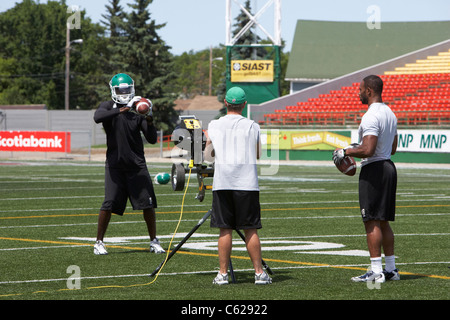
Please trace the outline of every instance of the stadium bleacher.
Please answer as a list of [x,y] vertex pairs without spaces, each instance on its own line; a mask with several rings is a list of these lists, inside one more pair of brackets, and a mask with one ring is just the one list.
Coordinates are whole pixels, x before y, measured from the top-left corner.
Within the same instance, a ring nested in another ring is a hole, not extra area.
[[394,70],[396,71],[391,71],[384,73],[387,75],[413,74],[422,74],[445,73],[450,73],[450,50],[446,52],[441,52],[437,55],[433,56],[428,56],[427,59],[421,60],[417,60],[416,63],[411,64],[407,64],[403,67],[399,67]]
[[[399,125],[414,125],[437,126],[450,125],[450,50],[422,59],[414,63],[399,67],[380,75],[384,82],[383,101],[388,104],[397,116]],[[353,83],[338,90],[333,90],[326,94],[322,94],[305,102],[299,102],[295,105],[286,106],[264,115],[264,124],[269,125],[336,126],[357,125],[367,108],[361,104],[358,97],[359,83]]]

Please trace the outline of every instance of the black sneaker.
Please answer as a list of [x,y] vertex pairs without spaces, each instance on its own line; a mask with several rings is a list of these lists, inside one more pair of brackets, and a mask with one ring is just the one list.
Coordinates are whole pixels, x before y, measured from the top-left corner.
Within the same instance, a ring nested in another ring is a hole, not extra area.
[[384,276],[385,275],[385,280],[400,280],[400,276],[398,270],[399,269],[395,269],[391,272],[387,272],[385,268],[383,271]]

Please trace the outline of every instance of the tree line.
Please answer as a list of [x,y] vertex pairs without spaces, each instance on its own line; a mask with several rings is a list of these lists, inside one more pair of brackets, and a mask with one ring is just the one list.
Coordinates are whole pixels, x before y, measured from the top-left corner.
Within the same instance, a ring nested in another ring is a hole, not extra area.
[[[177,115],[173,108],[175,98],[192,98],[196,95],[207,95],[209,90],[210,47],[198,52],[190,51],[177,56],[170,53],[171,48],[158,33],[166,25],[156,23],[151,14],[150,5],[154,0],[136,0],[129,5],[129,10],[125,11],[119,0],[109,0],[100,23],[94,23],[87,15],[85,10],[78,11],[76,17],[65,1],[52,1],[42,4],[35,0],[23,0],[12,8],[0,14],[0,105],[29,104],[45,104],[48,109],[64,109],[65,77],[66,25],[70,19],[75,20],[75,26],[70,28],[70,40],[83,39],[82,44],[74,43],[70,44],[70,94],[69,99],[70,109],[95,109],[101,101],[110,99],[109,81],[114,74],[121,72],[127,73],[135,80],[136,91],[139,95],[151,98],[158,111],[154,114],[161,130],[168,131],[172,129]],[[217,95],[220,102],[224,94],[225,48],[222,44],[211,49],[214,57],[224,57],[222,61],[215,59],[212,70],[212,95]],[[237,19],[236,27],[240,24],[247,17],[241,16]],[[247,36],[254,39],[251,29]],[[251,10],[249,0],[245,5]],[[285,94],[288,90],[286,86],[282,90]]]

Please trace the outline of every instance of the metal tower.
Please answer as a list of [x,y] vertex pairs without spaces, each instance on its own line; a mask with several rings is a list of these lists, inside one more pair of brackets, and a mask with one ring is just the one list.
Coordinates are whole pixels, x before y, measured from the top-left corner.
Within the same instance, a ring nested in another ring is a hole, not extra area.
[[[226,86],[227,90],[234,86],[238,86],[244,89],[247,96],[248,104],[244,110],[243,115],[251,118],[250,104],[258,104],[280,97],[280,83],[281,67],[280,63],[281,41],[281,0],[267,0],[254,16],[240,3],[245,0],[226,0]],[[265,43],[237,44],[239,39],[253,26],[259,28],[266,36]],[[247,16],[249,20],[247,24],[233,36],[232,33],[232,5],[237,5],[242,12]],[[260,21],[261,15],[272,6],[273,12],[273,34],[270,34],[262,25]],[[240,52],[244,49],[249,47],[253,48],[255,53],[252,57],[246,56],[240,56]],[[256,54],[257,49],[259,53],[259,58]],[[271,42],[267,44],[267,39]]]
[[[226,46],[233,46],[240,37],[254,25],[255,25],[272,41],[273,45],[277,46],[281,46],[281,0],[268,0],[265,4],[254,16],[248,12],[242,4],[237,0],[226,0],[226,14],[225,18],[226,22]],[[232,28],[232,3],[235,3],[240,9],[243,12],[248,16],[250,20],[235,36],[236,37],[232,37],[231,26]],[[274,16],[273,27],[274,32],[271,34],[262,26],[258,19],[273,3],[273,12]]]

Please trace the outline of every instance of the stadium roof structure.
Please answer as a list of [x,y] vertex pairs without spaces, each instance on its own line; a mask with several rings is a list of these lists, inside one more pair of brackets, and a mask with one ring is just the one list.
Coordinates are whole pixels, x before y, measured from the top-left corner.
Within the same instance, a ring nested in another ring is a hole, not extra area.
[[317,82],[329,80],[394,58],[413,51],[450,39],[450,21],[422,22],[381,22],[380,29],[369,29],[366,22],[345,22],[298,20],[285,78],[289,81],[308,82],[316,81]]

